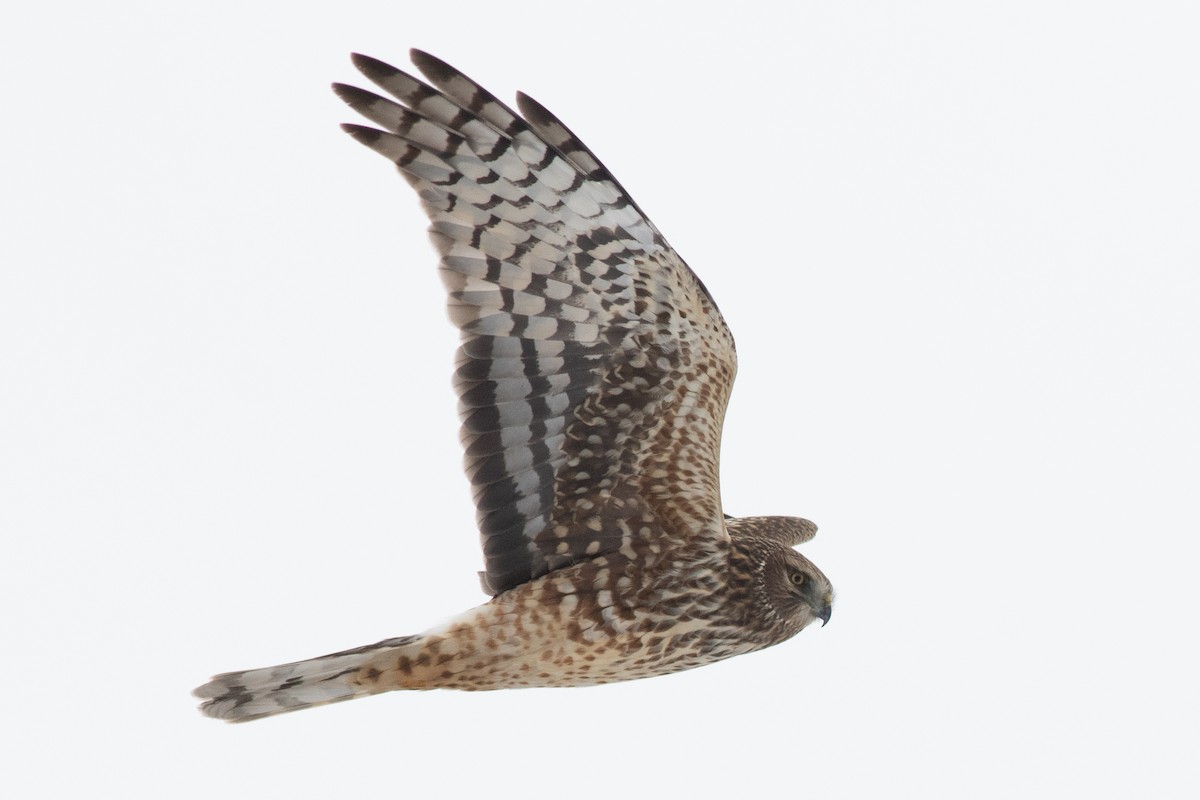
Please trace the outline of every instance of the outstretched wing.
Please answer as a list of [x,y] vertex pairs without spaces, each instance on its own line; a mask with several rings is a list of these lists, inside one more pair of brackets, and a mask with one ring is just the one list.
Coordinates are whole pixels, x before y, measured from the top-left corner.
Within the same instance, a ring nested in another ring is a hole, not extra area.
[[468,475],[473,487],[486,562],[485,589],[497,594],[568,563],[620,551],[645,557],[725,538],[719,495],[718,454],[724,413],[736,368],[733,338],[705,288],[593,154],[552,115],[529,97],[518,95],[524,119],[461,73],[428,54],[413,50],[413,61],[437,89],[375,59],[354,55],[355,66],[400,103],[354,87],[334,85],[340,97],[383,130],[347,124],[347,133],[393,162],[418,193],[431,220],[431,237],[440,254],[451,319],[462,331],[456,375]]

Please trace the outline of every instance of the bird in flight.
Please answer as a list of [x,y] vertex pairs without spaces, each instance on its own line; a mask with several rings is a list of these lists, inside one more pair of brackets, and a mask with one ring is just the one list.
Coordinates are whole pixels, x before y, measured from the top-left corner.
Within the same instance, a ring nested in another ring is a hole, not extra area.
[[414,49],[410,56],[428,83],[366,55],[353,55],[354,65],[390,98],[340,83],[332,87],[342,100],[376,126],[343,125],[353,138],[391,161],[420,197],[439,258],[451,319],[462,333],[455,373],[466,467],[476,507],[486,568],[479,578],[491,600],[430,630],[308,660],[216,676],[195,691],[205,715],[242,721],[393,690],[447,688],[467,690],[594,685],[676,672],[778,644],[831,613],[832,588],[824,573],[793,548],[814,536],[816,525],[794,517],[728,517],[722,512],[718,468],[721,428],[737,365],[733,338],[709,292],[590,149],[538,102],[518,92],[516,112],[442,60]]

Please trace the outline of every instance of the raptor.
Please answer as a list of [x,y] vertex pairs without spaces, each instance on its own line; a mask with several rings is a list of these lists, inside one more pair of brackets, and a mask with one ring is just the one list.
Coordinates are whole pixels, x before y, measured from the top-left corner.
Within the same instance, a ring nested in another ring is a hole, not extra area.
[[217,676],[196,690],[207,715],[236,722],[392,690],[584,686],[668,674],[774,645],[831,616],[832,588],[824,574],[794,548],[816,534],[812,522],[794,517],[726,517],[721,506],[718,465],[721,429],[737,366],[733,338],[709,292],[605,167],[573,133],[539,103],[519,92],[515,112],[466,76],[431,55],[415,50],[410,55],[427,82],[370,57],[354,55],[354,65],[389,97],[335,83],[336,94],[375,126],[343,125],[350,136],[391,161],[416,192],[429,217],[452,320],[462,333],[453,380],[460,400],[461,436],[486,561],[481,583],[491,600],[431,630],[304,661]]

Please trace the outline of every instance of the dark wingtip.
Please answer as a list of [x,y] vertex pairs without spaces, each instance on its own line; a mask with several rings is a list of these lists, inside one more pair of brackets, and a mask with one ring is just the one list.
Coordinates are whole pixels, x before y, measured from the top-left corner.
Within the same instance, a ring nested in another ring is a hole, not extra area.
[[354,66],[366,76],[371,77],[376,75],[386,77],[402,71],[397,68],[385,62],[363,54],[357,53],[351,53],[351,60]]
[[426,52],[413,47],[409,52],[411,60],[426,77],[435,82],[452,78],[458,75],[458,71],[442,60]]
[[378,95],[355,86],[339,83],[334,83],[331,88],[338,97],[350,106],[361,113],[363,109],[377,102],[383,100]]
[[342,130],[361,143],[369,145],[379,139],[384,133],[377,129],[350,123],[344,123],[340,125]]
[[557,122],[557,119],[539,102],[519,89],[516,93],[517,106],[527,120],[538,125],[545,125]]

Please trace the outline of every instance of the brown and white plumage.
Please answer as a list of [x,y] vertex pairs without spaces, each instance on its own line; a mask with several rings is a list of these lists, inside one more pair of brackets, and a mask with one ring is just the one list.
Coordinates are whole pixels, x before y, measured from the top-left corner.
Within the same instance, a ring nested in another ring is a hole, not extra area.
[[354,138],[392,161],[418,193],[431,222],[452,320],[463,332],[455,375],[466,458],[485,555],[484,589],[495,598],[437,630],[294,664],[220,676],[197,691],[208,714],[236,721],[397,688],[486,688],[591,684],[671,672],[766,646],[792,635],[814,618],[829,619],[830,588],[822,573],[790,548],[812,536],[816,526],[796,518],[725,519],[720,504],[718,466],[721,426],[737,366],[732,336],[707,290],[590,150],[539,103],[519,94],[520,116],[461,73],[428,54],[413,50],[412,59],[433,86],[374,59],[355,55],[354,64],[394,100],[351,86],[334,85],[340,97],[380,128],[343,126]]

